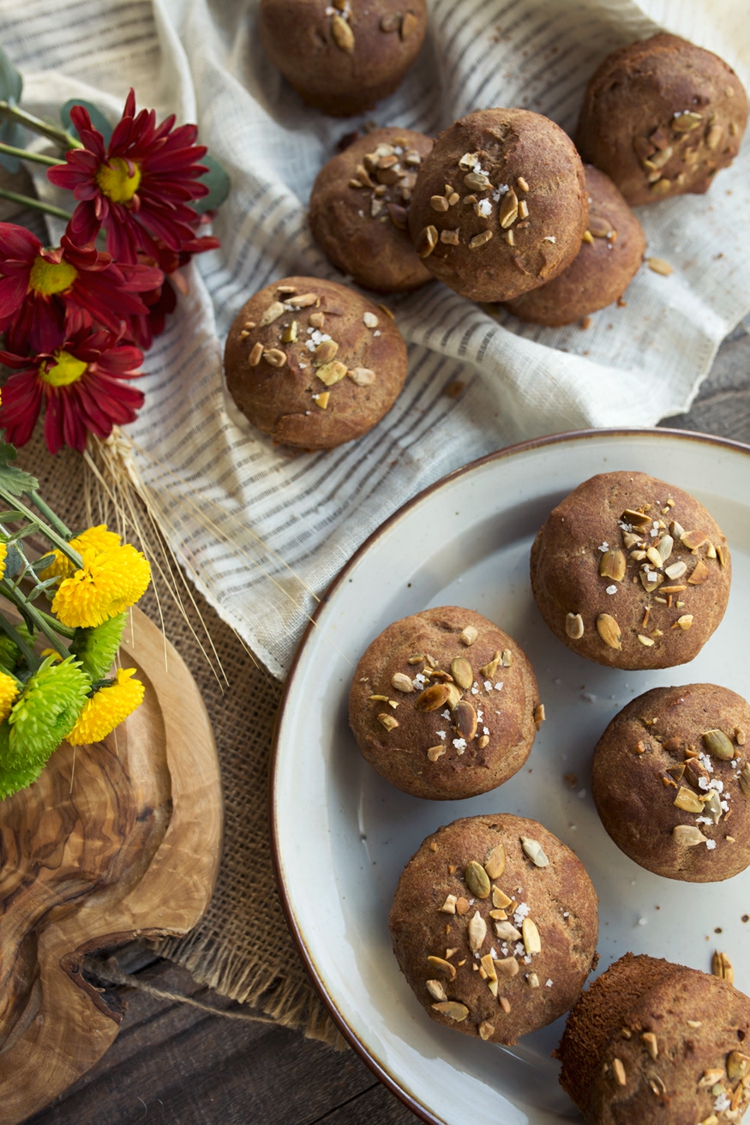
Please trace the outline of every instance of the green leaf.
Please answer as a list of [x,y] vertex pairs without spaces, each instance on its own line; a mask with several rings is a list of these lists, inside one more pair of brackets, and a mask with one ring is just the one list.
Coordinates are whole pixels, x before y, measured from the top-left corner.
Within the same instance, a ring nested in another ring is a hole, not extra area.
[[229,176],[221,164],[207,153],[201,158],[200,163],[207,166],[208,170],[198,181],[209,188],[209,194],[192,202],[193,208],[200,214],[215,210],[226,200],[231,186]]
[[74,98],[65,102],[60,111],[60,117],[64,128],[74,137],[80,141],[78,133],[71,121],[70,111],[75,106],[81,106],[88,111],[93,127],[102,134],[106,146],[112,136],[113,128],[101,110],[95,105],[87,100]]
[[0,443],[0,495],[7,494],[14,496],[20,496],[25,492],[37,491],[39,485],[36,478],[9,463],[17,457],[16,448],[10,443]]
[[0,45],[0,99],[16,105],[21,97],[23,85],[22,76]]
[[7,552],[5,560],[4,578],[13,578],[19,571],[23,569],[23,560],[14,542],[10,541],[7,544]]

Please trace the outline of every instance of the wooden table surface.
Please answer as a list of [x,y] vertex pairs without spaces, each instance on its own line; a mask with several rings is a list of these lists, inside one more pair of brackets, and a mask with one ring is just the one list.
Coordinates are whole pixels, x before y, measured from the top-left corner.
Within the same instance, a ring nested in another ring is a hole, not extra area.
[[[82,1079],[45,1110],[28,1120],[36,1125],[228,1125],[308,1125],[325,1120],[326,1125],[407,1125],[417,1119],[379,1083],[351,1049],[340,1052],[273,1024],[232,1021],[172,1000],[160,999],[137,989],[124,990],[128,1009],[118,1037],[108,1054]],[[750,443],[750,334],[740,327],[722,344],[711,374],[689,414],[666,420],[665,425],[711,433]],[[157,989],[181,992],[220,1009],[241,1011],[240,1007],[196,986],[186,972],[135,947],[129,953],[126,968]]]

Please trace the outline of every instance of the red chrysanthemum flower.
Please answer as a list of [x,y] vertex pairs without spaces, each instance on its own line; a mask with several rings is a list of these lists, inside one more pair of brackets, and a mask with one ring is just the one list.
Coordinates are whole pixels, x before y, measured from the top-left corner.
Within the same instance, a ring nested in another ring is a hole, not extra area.
[[43,406],[45,440],[51,453],[56,454],[64,444],[83,452],[89,430],[103,439],[110,435],[113,425],[132,422],[144,400],[143,393],[126,382],[139,376],[143,355],[137,347],[121,345],[111,333],[84,329],[65,339],[62,346],[49,353],[23,357],[7,351],[0,351],[0,362],[13,370],[3,388],[0,409],[0,426],[5,428],[7,441],[19,446],[28,442]]
[[5,331],[7,350],[19,354],[31,349],[34,353],[51,353],[69,335],[96,324],[119,336],[124,321],[147,314],[147,306],[138,294],[150,292],[159,287],[163,279],[162,271],[153,265],[114,265],[109,254],[98,252],[93,245],[78,247],[65,235],[59,248],[46,250],[31,232],[14,224],[0,223],[0,332]]
[[81,105],[71,109],[71,119],[84,147],[68,151],[65,164],[48,169],[48,179],[57,186],[71,190],[79,202],[69,226],[69,233],[77,242],[90,243],[102,227],[106,230],[108,250],[118,262],[136,263],[139,249],[158,261],[154,239],[177,252],[195,239],[194,228],[199,216],[188,203],[209,193],[198,178],[208,169],[196,162],[206,153],[206,147],[195,145],[197,126],[187,124],[174,129],[174,114],[157,127],[155,112],[143,110],[135,117],[135,96],[132,88],[126,100],[123,115],[106,147],[102,135],[92,126],[88,112]]

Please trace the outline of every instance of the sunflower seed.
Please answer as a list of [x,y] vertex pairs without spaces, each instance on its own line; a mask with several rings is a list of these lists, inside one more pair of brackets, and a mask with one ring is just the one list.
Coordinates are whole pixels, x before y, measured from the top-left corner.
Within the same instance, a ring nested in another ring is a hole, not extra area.
[[432,1004],[432,1008],[440,1013],[457,1022],[461,1022],[467,1018],[469,1014],[469,1008],[465,1005],[459,1002],[451,1001]]
[[[503,874],[506,864],[506,859],[505,850],[503,844],[497,844],[490,852],[484,865],[484,869],[488,877],[493,880],[498,878]],[[494,901],[494,892],[493,894],[493,903]]]
[[687,133],[698,127],[702,123],[703,119],[702,115],[691,111],[686,111],[672,118],[671,126],[674,131],[680,133]]
[[263,355],[263,346],[260,342],[256,342],[248,357],[248,365],[254,367],[258,365]]
[[419,22],[416,16],[408,10],[404,15],[401,23],[400,34],[402,41],[407,39],[415,30]]
[[626,569],[626,558],[624,552],[619,549],[611,549],[604,552],[600,561],[599,572],[600,576],[610,578],[615,581],[620,582],[625,577]]
[[368,386],[373,384],[376,379],[375,372],[370,369],[362,367],[358,367],[346,370],[348,376],[357,386]]
[[677,807],[687,812],[699,814],[703,809],[703,803],[697,795],[682,785],[678,790],[678,794],[673,803]]
[[324,364],[316,369],[316,375],[325,385],[330,387],[338,382],[345,377],[347,373],[347,366],[339,361],[332,361],[334,362]]
[[265,327],[277,320],[286,311],[285,306],[282,302],[276,301],[267,307],[259,322],[259,327]]
[[428,257],[434,250],[438,240],[438,233],[436,227],[432,225],[427,225],[420,233],[416,242],[416,247],[418,255],[422,258]]
[[734,972],[732,964],[726,953],[715,950],[712,960],[712,974],[726,981],[731,984],[734,982]]
[[467,930],[470,949],[474,952],[478,952],[484,942],[487,931],[487,925],[485,920],[477,910],[470,921]]
[[447,1001],[447,995],[441,982],[437,980],[426,980],[426,986],[430,994],[435,1001],[442,1002]]
[[543,868],[549,866],[549,860],[539,842],[531,838],[525,837],[521,837],[522,848],[524,852],[532,861],[537,867]]
[[609,614],[603,613],[598,615],[596,622],[597,632],[606,645],[616,650],[622,650],[622,637],[620,629],[615,619]]
[[581,614],[576,614],[568,613],[566,617],[565,630],[568,637],[574,640],[580,639],[584,633],[584,624]]
[[655,257],[651,257],[644,260],[652,271],[663,276],[670,276],[673,272],[673,267],[668,263],[662,259]]
[[456,976],[456,968],[448,961],[442,958],[435,956],[428,956],[427,961],[434,969],[440,972],[452,981]]
[[706,842],[706,838],[698,827],[691,825],[679,824],[674,827],[672,832],[672,836],[678,846],[684,846],[691,847]]
[[332,36],[337,47],[347,53],[353,53],[355,42],[355,38],[351,28],[347,21],[340,15],[334,14],[331,21],[331,30]]
[[397,690],[406,693],[414,692],[414,686],[410,677],[404,673],[398,672],[393,675],[391,682],[392,686]]
[[511,187],[503,196],[499,211],[499,219],[500,225],[503,229],[507,229],[517,220],[519,212],[517,195]]
[[472,860],[467,865],[464,872],[464,877],[468,887],[477,898],[482,899],[489,897],[491,888],[490,879],[484,867],[477,862]]
[[538,929],[535,922],[528,916],[523,919],[522,928],[522,935],[524,946],[528,956],[541,953],[541,941]]
[[712,729],[703,733],[701,737],[709,753],[714,757],[721,760],[730,760],[734,758],[735,749],[732,743],[728,736],[721,729]]
[[470,688],[474,678],[472,669],[468,660],[463,657],[456,657],[452,662],[450,668],[454,681],[463,689],[465,690]]

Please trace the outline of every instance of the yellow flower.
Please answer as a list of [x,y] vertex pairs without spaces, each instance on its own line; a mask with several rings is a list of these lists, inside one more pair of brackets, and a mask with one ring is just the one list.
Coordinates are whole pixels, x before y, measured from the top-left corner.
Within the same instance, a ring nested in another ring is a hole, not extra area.
[[115,683],[96,692],[86,703],[75,725],[66,739],[71,746],[90,744],[100,741],[113,730],[139,706],[143,699],[145,690],[144,686],[138,679],[131,679],[135,673],[135,669],[118,669]]
[[149,585],[151,573],[149,564],[144,555],[128,544],[99,551],[87,548],[82,551],[83,567],[62,581],[52,603],[52,611],[63,624],[72,627],[88,627],[97,626],[119,614],[139,600]]
[[0,672],[0,722],[4,721],[10,713],[13,704],[20,693],[20,687],[17,681],[12,677],[3,672]]
[[7,544],[4,542],[0,542],[0,580],[4,577],[5,567],[5,562],[7,554]]
[[[84,550],[94,550],[99,552],[120,546],[121,542],[120,536],[108,530],[106,525],[100,525],[88,529],[70,541],[70,546],[83,556]],[[42,572],[41,577],[46,580],[56,576],[64,578],[72,576],[76,568],[67,556],[59,549],[55,549],[49,557],[51,561],[49,566]]]

